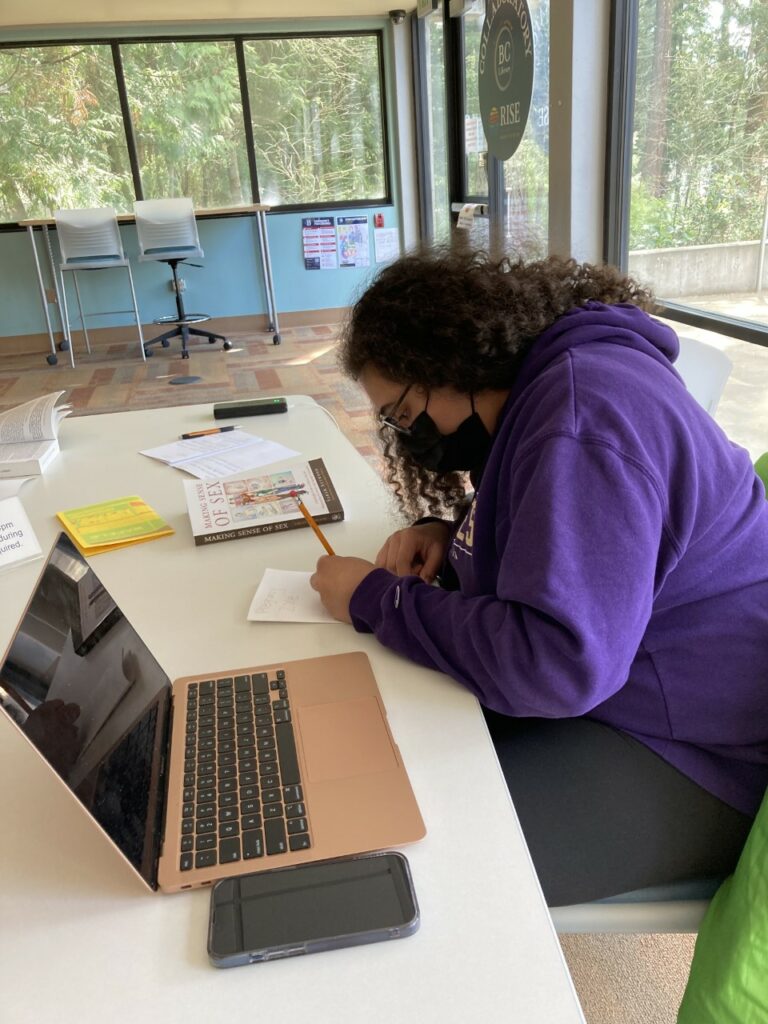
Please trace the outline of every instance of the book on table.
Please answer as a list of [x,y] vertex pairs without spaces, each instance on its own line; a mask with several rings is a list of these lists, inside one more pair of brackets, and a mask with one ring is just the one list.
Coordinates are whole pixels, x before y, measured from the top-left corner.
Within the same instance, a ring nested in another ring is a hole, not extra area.
[[59,453],[58,433],[61,420],[72,411],[70,405],[56,405],[65,391],[58,391],[27,402],[0,414],[0,477],[18,477],[42,474]]
[[219,480],[184,481],[187,506],[195,544],[204,545],[233,539],[308,527],[292,493],[297,494],[318,525],[343,520],[344,512],[338,494],[322,459],[318,458],[284,467],[254,470],[247,474]]
[[114,549],[163,537],[174,533],[173,528],[150,506],[138,496],[133,495],[64,511],[57,512],[57,517],[74,543],[84,555],[91,555]]

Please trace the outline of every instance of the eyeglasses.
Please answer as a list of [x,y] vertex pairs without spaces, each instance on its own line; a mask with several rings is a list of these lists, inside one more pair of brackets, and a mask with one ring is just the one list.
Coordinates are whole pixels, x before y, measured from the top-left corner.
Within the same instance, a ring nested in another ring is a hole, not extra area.
[[381,426],[387,427],[403,435],[410,435],[412,427],[403,425],[398,422],[397,415],[398,410],[405,399],[412,386],[409,383],[394,404],[388,414],[380,413],[378,418]]

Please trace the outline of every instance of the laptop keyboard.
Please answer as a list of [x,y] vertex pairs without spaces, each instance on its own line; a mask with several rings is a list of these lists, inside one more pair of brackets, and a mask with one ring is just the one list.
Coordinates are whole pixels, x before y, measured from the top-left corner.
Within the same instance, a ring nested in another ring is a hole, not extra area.
[[311,843],[296,750],[285,670],[216,679],[190,684],[187,692],[185,756],[180,861],[182,871],[308,849]]

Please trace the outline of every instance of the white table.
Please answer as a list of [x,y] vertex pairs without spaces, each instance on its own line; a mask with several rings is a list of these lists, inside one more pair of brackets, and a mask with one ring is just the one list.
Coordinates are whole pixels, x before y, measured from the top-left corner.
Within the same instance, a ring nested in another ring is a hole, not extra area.
[[[175,536],[98,556],[93,566],[171,678],[222,667],[351,650],[367,651],[429,832],[425,840],[406,848],[422,913],[421,930],[408,939],[224,971],[211,968],[205,955],[209,892],[202,890],[171,896],[149,893],[76,807],[5,718],[0,716],[0,778],[3,788],[3,817],[0,829],[0,1018],[10,1024],[117,1022],[264,1020],[268,1012],[285,1024],[488,1021],[569,1023],[584,1021],[476,699],[448,678],[410,664],[345,624],[248,624],[245,613],[264,567],[311,569],[323,549],[309,529],[195,548],[186,516],[181,473],[137,452],[211,424],[211,405],[65,419],[60,434],[62,454],[44,475],[25,484],[20,496],[46,551],[58,533],[54,511],[138,492],[176,527]],[[373,471],[312,399],[292,397],[288,414],[243,420],[247,429],[325,460],[343,500],[348,520],[327,528],[337,552],[372,557],[392,523],[388,493]],[[40,560],[0,575],[0,649],[5,650],[42,566]]]

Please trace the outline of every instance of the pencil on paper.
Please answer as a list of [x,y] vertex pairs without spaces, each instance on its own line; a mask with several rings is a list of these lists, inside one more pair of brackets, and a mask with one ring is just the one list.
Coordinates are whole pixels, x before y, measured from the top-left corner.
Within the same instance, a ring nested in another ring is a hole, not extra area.
[[295,491],[291,491],[290,496],[295,499],[299,509],[309,525],[315,533],[329,555],[334,555],[336,554],[313,517],[306,508],[299,496]]

